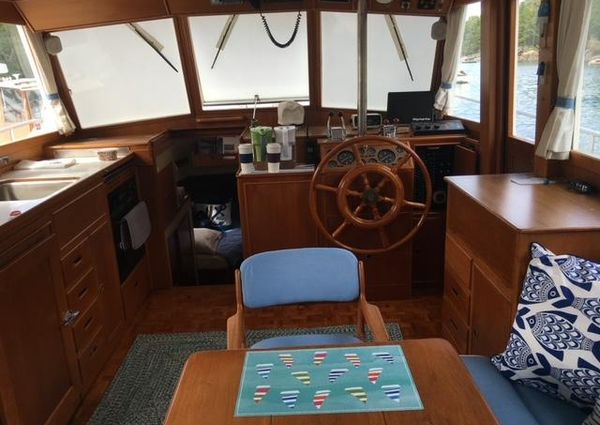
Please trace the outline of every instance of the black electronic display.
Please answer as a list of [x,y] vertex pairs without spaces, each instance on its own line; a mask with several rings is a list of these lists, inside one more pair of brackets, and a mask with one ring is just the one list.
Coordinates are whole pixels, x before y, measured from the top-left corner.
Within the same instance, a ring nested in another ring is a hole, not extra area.
[[387,113],[387,119],[391,122],[395,121],[401,124],[409,124],[415,121],[431,121],[433,116],[433,112],[434,96],[433,92],[425,91],[427,92],[392,92],[388,93]]

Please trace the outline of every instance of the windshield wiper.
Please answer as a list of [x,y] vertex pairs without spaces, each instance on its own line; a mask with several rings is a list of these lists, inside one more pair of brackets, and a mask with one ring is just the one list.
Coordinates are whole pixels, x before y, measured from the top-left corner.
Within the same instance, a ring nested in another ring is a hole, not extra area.
[[211,71],[215,65],[221,51],[224,50],[226,44],[231,34],[237,20],[238,15],[232,15],[228,17],[228,18],[224,26],[216,46],[217,47],[217,51],[211,66]]
[[127,26],[135,33],[155,51],[174,71],[178,73],[178,70],[169,60],[162,52],[164,46],[155,38],[145,30],[137,23],[128,23]]
[[414,83],[414,78],[412,72],[408,59],[408,56],[406,50],[400,31],[397,26],[394,17],[391,15],[386,15],[385,17],[387,25],[396,48],[401,61],[403,60],[405,62],[410,78]]

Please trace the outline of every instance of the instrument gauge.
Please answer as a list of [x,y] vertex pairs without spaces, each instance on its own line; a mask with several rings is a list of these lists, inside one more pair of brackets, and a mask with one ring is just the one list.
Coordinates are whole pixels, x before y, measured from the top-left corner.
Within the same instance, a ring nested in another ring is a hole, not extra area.
[[366,146],[361,149],[361,154],[365,157],[373,157],[376,155],[376,151],[374,147],[370,146]]
[[333,161],[329,161],[328,166],[328,168],[336,168],[338,167],[338,163],[337,162],[332,160]]
[[348,151],[343,151],[339,153],[337,157],[337,161],[343,166],[347,166],[352,164],[355,160],[355,156],[352,152]]
[[378,161],[381,163],[389,165],[389,164],[393,164],[396,160],[396,156],[395,152],[389,149],[383,149],[378,152],[377,157]]

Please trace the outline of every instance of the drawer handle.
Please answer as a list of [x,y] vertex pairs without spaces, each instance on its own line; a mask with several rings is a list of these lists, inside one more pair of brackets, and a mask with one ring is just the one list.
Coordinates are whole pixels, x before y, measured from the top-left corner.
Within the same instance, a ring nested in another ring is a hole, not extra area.
[[73,326],[73,325],[80,315],[80,311],[76,310],[69,310],[64,314],[63,319],[63,326],[68,327]]
[[460,294],[459,293],[456,289],[455,287],[451,287],[451,290],[453,294],[457,297],[459,297]]
[[138,281],[136,280],[133,285],[135,287],[139,286],[138,285]]
[[98,345],[94,345],[91,350],[90,354],[91,356],[95,354],[98,349]]
[[79,266],[83,259],[83,257],[84,256],[80,255],[74,260],[73,261],[74,266]]

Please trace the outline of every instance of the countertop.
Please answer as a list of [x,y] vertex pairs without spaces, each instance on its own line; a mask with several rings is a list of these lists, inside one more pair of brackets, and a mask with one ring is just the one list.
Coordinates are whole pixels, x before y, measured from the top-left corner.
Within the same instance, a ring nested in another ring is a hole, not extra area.
[[446,177],[448,183],[466,194],[493,214],[514,228],[522,232],[539,232],[600,230],[600,195],[596,194],[587,195],[579,194],[569,190],[565,182],[550,184],[517,184],[511,179],[533,177],[526,174],[504,174],[499,175],[464,176]]
[[46,179],[77,178],[72,183],[47,197],[33,200],[11,201],[0,201],[0,227],[5,224],[34,210],[60,195],[93,177],[105,174],[111,170],[133,159],[134,154],[129,154],[114,161],[100,161],[96,158],[77,158],[77,164],[67,168],[59,169],[27,170],[15,170],[0,174],[0,181],[4,180],[25,179]]

